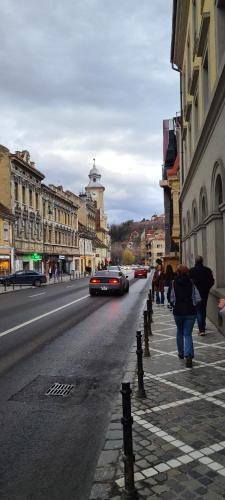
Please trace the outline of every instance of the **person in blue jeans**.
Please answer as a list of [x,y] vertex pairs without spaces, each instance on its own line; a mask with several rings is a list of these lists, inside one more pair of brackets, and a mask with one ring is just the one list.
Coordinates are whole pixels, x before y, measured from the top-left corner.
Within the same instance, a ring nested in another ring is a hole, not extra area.
[[196,317],[196,305],[201,299],[197,290],[189,276],[189,269],[183,265],[179,265],[177,271],[177,275],[174,280],[172,285],[170,297],[170,302],[173,308],[174,317],[177,328],[177,334],[176,338],[177,342],[178,355],[180,359],[186,358],[186,367],[191,368],[192,366],[192,360],[194,356],[192,333]]

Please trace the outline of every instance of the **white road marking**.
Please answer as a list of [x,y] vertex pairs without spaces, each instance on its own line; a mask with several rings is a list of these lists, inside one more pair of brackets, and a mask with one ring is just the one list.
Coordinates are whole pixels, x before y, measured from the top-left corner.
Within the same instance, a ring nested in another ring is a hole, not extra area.
[[32,295],[27,297],[31,297],[29,298],[34,297],[35,297],[46,293],[47,292],[43,292],[39,293]]
[[39,320],[55,313],[83,300],[91,296],[89,294],[82,297],[64,305],[50,311],[41,315],[37,316],[32,319],[20,324],[13,327],[7,330],[0,333],[0,337],[2,337],[8,334],[21,328]]
[[72,286],[74,285],[70,285],[66,286],[66,288],[74,287]]

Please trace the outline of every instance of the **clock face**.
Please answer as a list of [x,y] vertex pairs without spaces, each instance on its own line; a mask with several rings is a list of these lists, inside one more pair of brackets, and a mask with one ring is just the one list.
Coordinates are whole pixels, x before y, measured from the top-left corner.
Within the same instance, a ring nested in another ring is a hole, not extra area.
[[94,198],[96,198],[97,194],[94,190],[92,193],[91,193]]

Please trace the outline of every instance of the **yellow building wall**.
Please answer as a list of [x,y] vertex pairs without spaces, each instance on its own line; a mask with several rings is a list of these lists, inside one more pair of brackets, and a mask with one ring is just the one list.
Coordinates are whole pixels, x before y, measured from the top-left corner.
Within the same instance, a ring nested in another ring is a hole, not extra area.
[[3,205],[8,208],[11,209],[11,178],[10,165],[9,150],[3,146],[1,144],[0,146],[0,200]]
[[[191,101],[192,103],[192,110],[190,120],[184,124],[188,127],[189,123],[191,124],[191,135],[192,153],[195,148],[196,140],[194,108],[194,97],[189,94],[188,88],[189,78],[193,73],[193,68],[197,66],[199,67],[199,74],[197,86],[198,100],[198,129],[200,130],[203,124],[205,117],[205,113],[203,101],[203,59],[195,54],[193,59],[195,36],[195,29],[193,21],[193,10],[194,8],[192,0],[189,3],[189,13],[188,17],[186,38],[182,69],[182,73],[185,73],[185,87],[183,87],[184,98],[184,102]],[[217,80],[217,64],[216,41],[216,30],[215,7],[215,0],[205,0],[202,12],[201,11],[201,0],[196,0],[196,35],[198,39],[201,26],[203,13],[210,13],[210,19],[208,35],[208,55],[209,77],[209,101]],[[189,166],[192,154],[188,155],[187,167]],[[188,41],[190,44],[190,55],[188,58]],[[190,136],[187,140],[189,150]],[[191,67],[187,72],[189,66]]]

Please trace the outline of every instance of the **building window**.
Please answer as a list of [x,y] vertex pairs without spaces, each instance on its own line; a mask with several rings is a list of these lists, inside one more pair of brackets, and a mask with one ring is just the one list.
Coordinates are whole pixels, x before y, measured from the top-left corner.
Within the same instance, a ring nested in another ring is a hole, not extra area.
[[59,243],[58,242],[58,234],[56,230],[55,232],[55,244]]
[[187,81],[188,89],[186,90],[189,90],[189,86],[191,75],[191,53],[190,42],[190,38],[188,38],[187,47]]
[[18,201],[18,184],[16,181],[14,184],[14,192],[15,200]]
[[185,98],[186,96],[187,91],[186,86],[186,68],[185,68],[182,74],[182,91],[183,89],[182,96],[183,108],[185,108],[186,100]]
[[203,102],[204,112],[205,114],[208,106],[209,96],[209,75],[208,56],[208,52],[206,52],[205,57],[203,63]]
[[199,114],[198,99],[198,95],[196,95],[194,102],[194,123],[195,141],[195,145],[197,142],[198,135],[199,129]]
[[22,203],[25,204],[26,204],[26,191],[25,186],[22,186]]
[[217,40],[218,60],[218,67],[219,69],[224,55],[225,53],[225,6],[224,4],[217,8]]
[[8,221],[4,221],[4,240],[7,241],[9,240],[9,225]]
[[52,241],[52,230],[49,229],[49,243],[53,242]]
[[189,163],[191,162],[192,150],[192,132],[191,123],[190,121],[188,128],[188,132],[189,132],[188,136],[189,142]]
[[39,208],[39,197],[37,192],[35,195],[36,206],[36,210],[40,209]]
[[196,0],[193,0],[192,5],[192,31],[193,29],[192,34],[193,35],[192,38],[193,46],[194,48],[196,36]]
[[220,175],[219,174],[216,180],[215,191],[215,207],[218,211],[219,210],[219,206],[223,203],[223,193],[222,180]]
[[33,195],[31,188],[29,191],[29,204],[31,208],[33,206],[32,193]]

